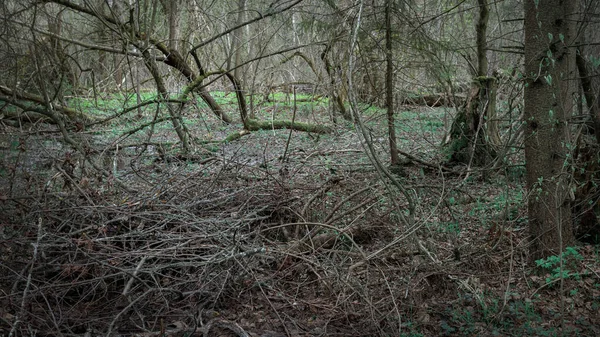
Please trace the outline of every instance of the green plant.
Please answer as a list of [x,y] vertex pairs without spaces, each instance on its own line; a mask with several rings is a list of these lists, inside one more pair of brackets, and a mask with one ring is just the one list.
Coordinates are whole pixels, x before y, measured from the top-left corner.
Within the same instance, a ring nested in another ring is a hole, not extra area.
[[[546,277],[546,283],[550,283],[560,278],[566,279],[567,278],[572,278],[579,280],[581,276],[578,272],[571,273],[568,268],[574,266],[577,261],[581,261],[583,258],[582,256],[575,247],[566,247],[560,256],[556,255],[550,256],[546,258],[537,260],[535,261],[537,266],[550,272],[549,276]],[[561,261],[563,262],[561,267]]]
[[428,226],[437,232],[440,233],[460,234],[461,230],[461,227],[459,223],[455,221],[450,221],[452,222],[437,222],[429,224]]

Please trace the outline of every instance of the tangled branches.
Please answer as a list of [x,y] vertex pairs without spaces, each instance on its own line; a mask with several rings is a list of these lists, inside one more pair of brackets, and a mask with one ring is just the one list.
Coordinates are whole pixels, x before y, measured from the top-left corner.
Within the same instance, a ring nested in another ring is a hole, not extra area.
[[[378,203],[380,186],[366,185],[338,176],[313,175],[298,170],[294,174],[304,179],[287,179],[281,172],[275,173],[217,158],[196,170],[180,170],[180,163],[165,163],[172,168],[161,176],[151,170],[156,163],[135,172],[139,179],[130,179],[138,194],[104,187],[110,182],[77,177],[77,169],[66,172],[55,166],[66,184],[54,183],[62,187],[62,192],[52,192],[47,187],[41,195],[15,196],[4,201],[9,208],[3,219],[1,276],[0,328],[14,335],[21,335],[33,330],[46,334],[112,334],[160,332],[179,322],[190,332],[225,327],[224,320],[212,316],[239,311],[233,318],[259,312],[280,322],[263,321],[262,328],[277,326],[289,329],[288,321],[278,313],[287,309],[318,308],[323,297],[339,296],[344,286],[341,275],[353,261],[364,256],[359,244],[378,238],[368,227],[391,211]],[[340,313],[339,308],[329,307],[330,314]],[[58,179],[56,174],[46,184]]]

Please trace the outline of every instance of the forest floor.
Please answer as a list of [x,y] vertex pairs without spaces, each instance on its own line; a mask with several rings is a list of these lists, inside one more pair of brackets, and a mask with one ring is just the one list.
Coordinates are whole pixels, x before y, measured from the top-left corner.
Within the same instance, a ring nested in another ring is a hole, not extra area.
[[[180,155],[176,146],[160,145],[177,139],[168,123],[125,136],[124,132],[151,118],[152,111],[143,112],[142,122],[135,116],[72,134],[96,163],[111,174],[103,177],[70,148],[52,126],[27,126],[20,129],[0,127],[0,335],[61,336],[230,336],[600,336],[600,256],[598,247],[579,245],[533,266],[528,262],[526,200],[522,153],[511,153],[503,167],[492,172],[455,167],[445,170],[437,165],[446,159],[440,147],[452,110],[405,106],[397,115],[398,149],[421,161],[407,160],[396,176],[410,195],[410,200],[381,177],[366,154],[352,124],[341,121],[333,126],[323,105],[303,104],[296,108],[296,120],[331,125],[333,134],[319,135],[287,130],[256,131],[228,144],[215,141],[241,129],[239,124],[224,125],[202,111],[186,111],[188,127],[203,143],[192,157]],[[387,163],[386,117],[383,110],[365,107],[363,117],[382,160]],[[261,120],[292,118],[292,104],[279,103],[263,106],[258,114]]]

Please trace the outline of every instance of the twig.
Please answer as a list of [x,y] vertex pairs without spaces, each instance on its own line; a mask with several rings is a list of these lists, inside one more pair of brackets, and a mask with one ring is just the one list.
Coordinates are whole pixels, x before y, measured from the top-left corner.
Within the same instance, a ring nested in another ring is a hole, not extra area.
[[461,172],[458,172],[452,169],[442,165],[437,165],[427,162],[401,150],[397,150],[398,153],[404,156],[410,160],[411,161],[421,164],[421,165],[435,169],[439,169],[446,172],[454,174],[461,174]]
[[9,331],[8,337],[13,337],[21,321],[22,316],[24,315],[26,302],[27,294],[31,285],[32,277],[34,266],[38,256],[38,248],[43,238],[42,223],[42,219],[40,216],[38,219],[38,226],[37,237],[36,241],[33,245],[33,255],[25,287],[23,291],[19,313],[16,316],[10,332]]
[[210,337],[209,333],[212,326],[215,326],[228,329],[232,331],[240,337],[251,337],[240,325],[235,322],[218,318],[214,318],[205,325],[205,326],[200,329],[203,330],[203,337]]
[[158,291],[167,291],[175,293],[182,297],[183,295],[181,291],[170,288],[151,288],[138,297],[132,301],[114,317],[109,326],[105,337],[110,337],[112,333],[116,323],[121,316],[132,308],[135,304],[148,295],[153,292]]
[[145,262],[147,260],[148,256],[144,256],[138,264],[135,270],[126,285],[122,293],[123,296],[126,296],[128,293],[131,286],[139,271]]
[[[284,153],[282,157],[281,162],[284,163],[286,162],[289,146],[292,137],[293,131],[291,127],[289,133],[286,143]],[[292,124],[292,126],[295,122],[297,110],[296,91],[296,90],[295,86],[291,86],[293,87],[293,107]]]

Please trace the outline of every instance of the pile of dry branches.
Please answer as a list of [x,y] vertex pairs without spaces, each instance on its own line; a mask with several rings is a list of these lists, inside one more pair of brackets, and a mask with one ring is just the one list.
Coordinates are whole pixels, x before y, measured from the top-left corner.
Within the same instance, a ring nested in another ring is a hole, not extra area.
[[373,174],[335,175],[325,169],[317,173],[314,167],[282,167],[270,170],[216,157],[197,169],[189,169],[181,162],[157,163],[131,170],[122,181],[128,184],[131,191],[120,189],[114,182],[66,172],[58,165],[52,166],[56,174],[37,188],[37,193],[27,196],[14,194],[2,202],[6,212],[2,219],[1,261],[0,328],[3,334],[26,335],[34,331],[41,335],[91,335],[156,334],[172,329],[190,332],[229,327],[239,335],[244,331],[239,324],[259,331],[274,330],[290,333],[308,329],[323,329],[329,320],[347,316],[343,313],[364,311],[364,275],[352,275],[350,268],[365,257],[362,246],[388,240],[392,234],[386,224],[391,212],[380,187],[370,181]]

